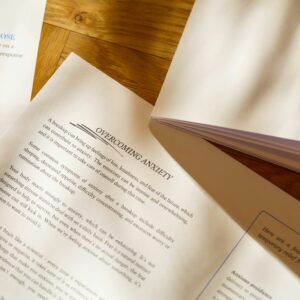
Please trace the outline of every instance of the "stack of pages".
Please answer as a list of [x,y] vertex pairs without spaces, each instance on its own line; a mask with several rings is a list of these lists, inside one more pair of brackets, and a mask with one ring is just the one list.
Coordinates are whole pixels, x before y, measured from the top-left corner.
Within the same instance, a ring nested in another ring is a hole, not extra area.
[[164,300],[201,299],[297,300],[300,294],[300,206],[296,200],[200,138],[153,121],[153,107],[142,99],[74,54],[71,54],[20,117],[1,138],[0,165],[0,300],[121,300],[160,299]]
[[162,122],[191,132],[207,139],[300,172],[300,106],[299,102],[300,88],[299,80],[300,74],[300,32],[297,28],[299,21],[299,2],[287,0],[249,1],[229,0],[223,1],[214,0],[210,1],[196,1],[158,100],[153,116]]

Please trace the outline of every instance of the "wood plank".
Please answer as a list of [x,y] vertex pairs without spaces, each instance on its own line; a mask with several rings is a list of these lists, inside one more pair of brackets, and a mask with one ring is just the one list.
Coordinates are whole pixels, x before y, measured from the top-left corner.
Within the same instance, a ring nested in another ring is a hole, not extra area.
[[136,1],[128,0],[88,0],[48,0],[45,18],[46,23],[61,27],[69,30],[114,43],[164,58],[171,59],[175,50],[192,7],[193,0],[175,0],[171,1],[151,0],[140,0]]
[[151,103],[154,104],[164,79],[169,66],[169,61],[164,59],[114,44],[72,32],[69,37],[62,54],[62,60],[66,58],[70,52],[74,52],[93,65],[140,96]]
[[44,24],[42,32],[39,50],[36,68],[34,81],[32,95],[32,99],[44,85],[53,74],[56,69],[61,56],[62,51],[64,47],[69,35],[69,31],[52,25]]

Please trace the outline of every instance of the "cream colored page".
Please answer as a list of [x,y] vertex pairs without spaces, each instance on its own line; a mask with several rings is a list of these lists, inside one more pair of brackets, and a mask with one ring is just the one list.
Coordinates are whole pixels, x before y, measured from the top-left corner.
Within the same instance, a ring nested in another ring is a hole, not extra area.
[[2,135],[13,123],[28,104],[30,100],[36,59],[46,0],[1,0],[0,3],[0,135]]
[[[210,299],[202,293],[215,293],[220,289],[217,274],[222,278],[227,275],[227,269],[220,269],[239,245],[244,232],[263,209],[299,231],[299,206],[296,201],[200,139],[186,138],[183,133],[166,129],[159,129],[165,141],[170,141],[178,153],[172,153],[177,160],[178,154],[192,162],[188,169],[196,180],[191,179],[164,150],[153,137],[147,126],[152,107],[141,99],[74,55],[71,55],[10,132],[1,140],[0,167],[0,280],[1,284],[0,297],[5,300],[32,299],[193,299]],[[271,250],[259,249],[254,258],[246,246],[236,253],[251,259],[242,265],[233,257],[235,271],[248,275],[249,269],[255,267],[254,275],[259,273],[259,268],[265,266],[263,261],[255,259],[264,255],[270,262],[266,270],[272,274],[281,263],[287,276],[284,288],[290,290],[292,296],[298,295],[299,283],[290,279],[295,269],[288,273],[289,264],[280,256],[273,262]],[[277,277],[261,278],[258,284],[274,295],[283,290],[283,286],[277,285]],[[297,237],[270,225],[268,219],[259,222],[297,246]],[[255,235],[249,229],[246,242],[256,245]],[[233,222],[218,206],[223,206],[238,223]],[[202,155],[196,161],[193,150]],[[185,161],[178,159],[183,166],[187,166]]]
[[231,0],[207,0],[203,1],[197,0],[195,4],[169,71],[153,113],[155,117],[176,119],[237,129],[291,139],[299,140],[300,135],[299,118],[299,69],[300,61],[299,56],[300,44],[299,19],[300,5],[298,1],[286,0],[249,1]]
[[[199,295],[204,299],[295,299],[299,298],[300,252],[300,233],[295,231],[287,225],[266,212],[262,212],[254,221],[248,231],[247,235],[243,236],[236,247],[216,274],[206,289]],[[258,239],[260,243],[255,242],[251,235]]]
[[299,202],[287,195],[283,192],[214,147],[198,137],[152,121],[151,129],[158,139],[176,161],[188,172],[207,194],[218,203],[245,231],[236,244],[232,246],[230,253],[226,256],[209,281],[199,292],[197,299],[212,299],[216,300],[231,299],[275,299],[279,300],[283,299],[292,300],[297,299],[300,292],[299,278],[300,274],[300,243]]
[[242,142],[235,140],[230,136],[224,136],[224,134],[218,134],[205,131],[202,130],[200,134],[197,129],[188,127],[186,129],[182,124],[165,124],[176,128],[182,131],[183,129],[199,137],[206,139],[210,141],[215,142],[234,149],[244,152],[262,159],[266,159],[268,156],[268,161],[282,166],[288,168],[297,172],[300,170],[300,164],[299,160],[296,155],[292,154],[288,154],[281,151],[277,151],[273,149],[263,147],[256,144],[252,144],[248,142]]
[[0,298],[6,300],[35,299],[131,299],[195,299],[243,233],[242,229],[231,220],[218,206],[175,162],[164,150],[151,134],[147,124],[153,107],[74,55],[71,55],[1,142],[0,165]]

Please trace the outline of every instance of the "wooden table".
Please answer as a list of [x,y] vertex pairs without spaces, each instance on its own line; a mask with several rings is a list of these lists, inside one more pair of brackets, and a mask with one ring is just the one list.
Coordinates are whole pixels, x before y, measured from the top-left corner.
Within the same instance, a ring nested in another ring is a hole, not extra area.
[[[33,92],[33,97],[47,81],[70,52],[75,52],[83,58],[149,102],[154,104],[159,92],[193,4],[193,0],[56,0],[48,0],[38,59]],[[262,161],[236,151],[218,146],[224,151],[293,196],[300,200],[300,174],[282,168]]]

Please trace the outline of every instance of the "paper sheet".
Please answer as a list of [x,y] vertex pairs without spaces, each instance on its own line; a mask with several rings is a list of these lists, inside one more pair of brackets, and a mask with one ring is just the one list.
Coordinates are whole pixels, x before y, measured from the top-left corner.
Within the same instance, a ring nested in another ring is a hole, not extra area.
[[243,1],[236,0],[196,0],[194,6],[165,81],[153,113],[154,117],[171,119],[197,123],[201,125],[209,125],[266,135],[261,138],[267,141],[269,136],[287,139],[281,142],[289,146],[290,140],[300,140],[299,109],[299,96],[300,90],[299,77],[300,61],[299,56],[300,46],[299,16],[300,2],[291,0]]
[[29,103],[31,95],[34,72],[42,23],[46,2],[45,0],[2,0],[0,3],[0,136],[10,127],[24,109]]
[[[296,230],[300,229],[299,220],[293,216],[300,211],[298,202],[205,142],[190,149],[207,152],[204,161],[223,162],[233,171],[232,178],[249,184],[249,191],[240,189],[244,184],[232,185],[226,176],[216,172],[217,182],[209,175],[215,171],[213,163],[209,168],[203,163],[202,173],[213,187],[215,194],[207,188],[207,183],[192,179],[163,148],[150,132],[148,125],[152,107],[140,98],[76,56],[72,54],[39,94],[35,100],[9,132],[1,139],[0,168],[0,298],[7,300],[40,299],[132,299],[195,299],[209,287],[210,291],[217,291],[219,287],[212,279],[260,211],[267,210]],[[288,289],[292,298],[299,294],[299,280],[289,281],[299,269],[299,265],[292,269],[280,258],[267,265],[254,259],[242,266],[234,265],[236,272],[250,266],[265,266],[268,271],[277,270],[277,265],[282,263],[287,275],[283,289]],[[260,279],[257,283],[279,300],[277,291],[282,290],[275,278]],[[298,236],[291,235],[288,239],[296,245]],[[224,201],[227,192],[217,193],[223,189],[233,196]],[[249,233],[250,243],[257,243]],[[182,151],[189,142],[181,143]],[[164,135],[165,129],[161,128],[159,132]],[[188,156],[196,161],[198,157]],[[168,132],[169,139],[174,134]]]

